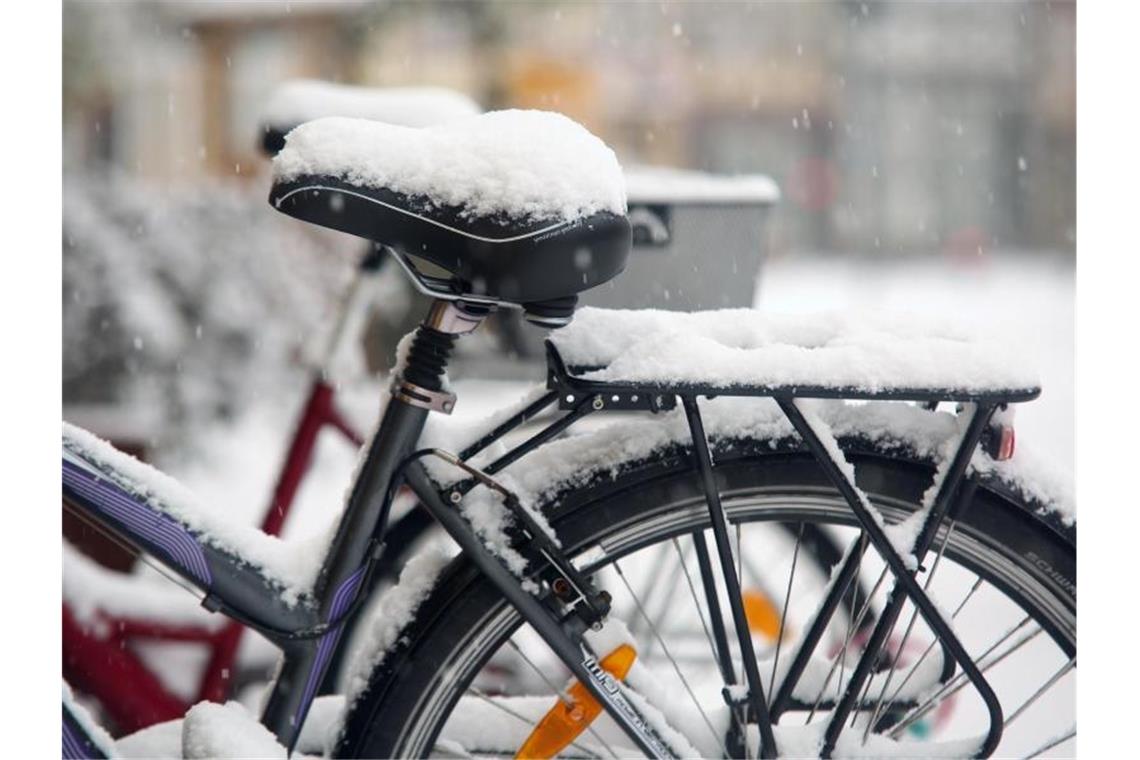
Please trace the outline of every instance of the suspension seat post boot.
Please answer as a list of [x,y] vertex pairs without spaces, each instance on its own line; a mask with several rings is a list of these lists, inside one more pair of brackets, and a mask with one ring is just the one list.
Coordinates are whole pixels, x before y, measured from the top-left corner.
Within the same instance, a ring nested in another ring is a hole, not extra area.
[[446,368],[458,336],[472,332],[492,310],[485,305],[437,299],[433,303],[427,316],[416,330],[400,370],[393,379],[392,392],[394,397],[408,404],[447,414],[452,412],[457,397],[445,388]]

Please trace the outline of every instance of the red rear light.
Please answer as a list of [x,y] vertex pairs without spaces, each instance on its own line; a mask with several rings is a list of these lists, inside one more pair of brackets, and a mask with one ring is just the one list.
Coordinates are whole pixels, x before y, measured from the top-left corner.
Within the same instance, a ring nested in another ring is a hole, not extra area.
[[1015,450],[1015,433],[1011,415],[1004,421],[991,421],[982,435],[980,446],[990,458],[996,461],[1004,461],[1012,458]]
[[1002,425],[998,430],[999,436],[996,455],[993,457],[999,461],[1009,460],[1014,455],[1016,438],[1013,426]]

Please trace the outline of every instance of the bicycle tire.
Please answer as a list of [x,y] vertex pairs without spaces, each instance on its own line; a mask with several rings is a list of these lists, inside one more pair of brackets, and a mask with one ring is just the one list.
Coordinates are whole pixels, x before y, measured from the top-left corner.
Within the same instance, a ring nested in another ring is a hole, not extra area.
[[[446,568],[397,643],[371,673],[367,685],[349,707],[335,750],[336,757],[424,756],[428,754],[464,687],[501,642],[486,631],[509,617],[506,634],[518,624],[517,615],[461,555]],[[1033,617],[1064,653],[1076,656],[1075,527],[1018,498],[996,481],[975,490],[972,502],[959,516],[955,539],[946,552],[978,573]],[[596,477],[587,485],[551,498],[550,520],[571,557],[620,531],[643,531],[645,542],[663,537],[661,520],[671,520],[674,535],[707,525],[703,501],[688,448],[677,448],[626,468],[618,475]],[[816,463],[804,451],[773,449],[767,441],[735,442],[729,454],[717,454],[716,477],[730,519],[742,519],[748,511],[747,499],[763,494],[786,496],[797,494],[833,503],[832,516],[841,522],[855,521]],[[931,463],[899,456],[872,443],[844,441],[842,446],[857,469],[859,483],[879,509],[898,518],[914,511],[931,478]],[[795,509],[768,507],[773,519],[803,517]]]

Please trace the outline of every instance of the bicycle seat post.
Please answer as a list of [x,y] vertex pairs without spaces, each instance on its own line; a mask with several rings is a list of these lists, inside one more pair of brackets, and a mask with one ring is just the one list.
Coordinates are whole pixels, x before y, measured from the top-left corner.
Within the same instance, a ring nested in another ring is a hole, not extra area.
[[[375,542],[381,540],[390,507],[393,479],[398,476],[398,464],[415,447],[429,411],[449,413],[454,406],[455,395],[445,390],[445,369],[457,337],[475,329],[492,307],[463,301],[436,299],[408,343],[393,379],[390,398],[377,431],[367,445],[368,450],[313,591],[321,622],[337,621],[358,593],[368,593],[360,588],[365,564]],[[298,733],[344,629],[338,624],[320,639],[289,648],[261,720],[290,751],[294,747]]]

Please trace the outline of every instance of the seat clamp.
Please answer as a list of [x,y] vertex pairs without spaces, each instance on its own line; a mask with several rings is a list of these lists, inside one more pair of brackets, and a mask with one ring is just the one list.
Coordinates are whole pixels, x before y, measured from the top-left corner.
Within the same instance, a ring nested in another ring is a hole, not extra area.
[[487,309],[468,309],[460,302],[440,299],[436,299],[433,303],[428,316],[424,324],[442,333],[454,335],[465,334],[476,329],[488,313]]
[[405,380],[399,375],[394,375],[390,392],[397,399],[413,406],[443,413],[448,415],[452,413],[457,398],[455,394],[445,391],[433,391],[414,384]]

